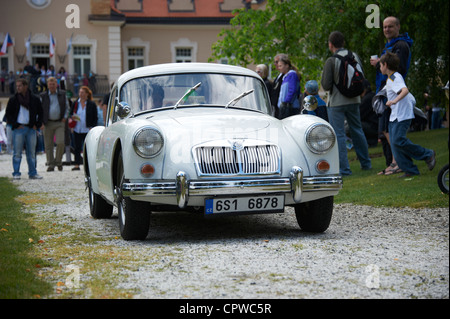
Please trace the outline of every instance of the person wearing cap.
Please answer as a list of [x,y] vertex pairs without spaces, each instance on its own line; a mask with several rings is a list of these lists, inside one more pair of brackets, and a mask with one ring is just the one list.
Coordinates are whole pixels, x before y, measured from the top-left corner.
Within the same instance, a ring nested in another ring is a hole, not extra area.
[[317,99],[318,103],[317,109],[314,111],[309,111],[303,110],[303,114],[308,114],[315,115],[325,120],[326,121],[328,121],[328,117],[326,107],[326,102],[322,99],[318,93],[319,91],[319,87],[317,81],[313,80],[309,80],[311,81],[306,82],[304,96],[313,95]]

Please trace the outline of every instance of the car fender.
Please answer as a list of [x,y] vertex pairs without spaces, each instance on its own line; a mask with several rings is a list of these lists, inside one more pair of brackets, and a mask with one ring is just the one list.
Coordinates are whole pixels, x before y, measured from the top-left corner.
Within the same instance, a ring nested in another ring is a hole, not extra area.
[[[313,164],[322,159],[327,159],[330,165],[329,174],[339,174],[339,157],[337,140],[336,139],[334,145],[329,151],[324,154],[315,154],[308,150],[306,143],[306,133],[311,126],[318,124],[323,124],[328,125],[336,137],[335,132],[331,125],[326,121],[314,115],[307,115],[303,114],[289,117],[282,120],[284,127],[288,133],[303,152],[306,152],[305,158],[309,158],[309,163]],[[311,172],[314,172],[314,168],[310,166]]]
[[89,131],[85,139],[83,154],[83,165],[86,177],[90,176],[91,182],[91,186],[93,191],[98,194],[100,193],[99,189],[97,176],[96,171],[96,156],[98,147],[98,143],[100,138],[101,133],[104,131],[105,127],[103,126],[96,126]]

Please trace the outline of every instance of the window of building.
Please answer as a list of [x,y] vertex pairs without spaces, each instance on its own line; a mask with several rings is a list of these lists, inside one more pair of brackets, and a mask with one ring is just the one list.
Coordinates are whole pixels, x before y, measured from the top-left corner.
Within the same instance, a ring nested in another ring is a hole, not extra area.
[[144,66],[144,48],[142,47],[132,47],[128,48],[128,70],[132,70],[132,69]]
[[192,49],[190,48],[176,48],[176,53],[175,62],[180,63],[185,63],[192,62]]
[[192,0],[169,0],[168,3],[169,12],[194,12],[195,10],[194,1]]
[[115,5],[117,9],[121,11],[132,12],[142,12],[142,4],[143,0],[115,0]]
[[48,69],[50,63],[50,59],[49,56],[50,50],[49,45],[41,44],[33,44],[31,47],[31,55],[32,59],[31,59],[33,66],[38,63],[39,67],[45,66],[45,69]]
[[181,63],[186,62],[197,62],[197,56],[198,44],[186,38],[181,38],[175,42],[171,42],[172,63],[173,62]]
[[91,47],[89,46],[74,46],[73,49],[73,57],[74,73],[78,75],[78,76],[82,76],[84,74],[88,74],[91,70]]
[[32,48],[32,54],[35,55],[49,55],[49,45],[33,45]]

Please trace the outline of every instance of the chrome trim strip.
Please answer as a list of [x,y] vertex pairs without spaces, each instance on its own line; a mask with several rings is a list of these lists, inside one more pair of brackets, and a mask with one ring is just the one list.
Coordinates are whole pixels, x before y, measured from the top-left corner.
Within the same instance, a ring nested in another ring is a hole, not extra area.
[[191,181],[189,185],[190,194],[193,196],[210,196],[219,195],[242,194],[269,193],[286,193],[291,191],[291,185],[289,179],[264,179],[262,180],[247,180],[225,181]]
[[176,182],[156,182],[154,183],[123,183],[122,192],[123,196],[169,196],[176,195]]

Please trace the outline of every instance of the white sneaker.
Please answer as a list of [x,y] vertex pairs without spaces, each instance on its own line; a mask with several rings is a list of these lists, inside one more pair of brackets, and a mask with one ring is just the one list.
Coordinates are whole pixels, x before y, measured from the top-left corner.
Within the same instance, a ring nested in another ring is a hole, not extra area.
[[43,177],[39,175],[35,175],[33,176],[29,176],[29,179],[42,179]]

